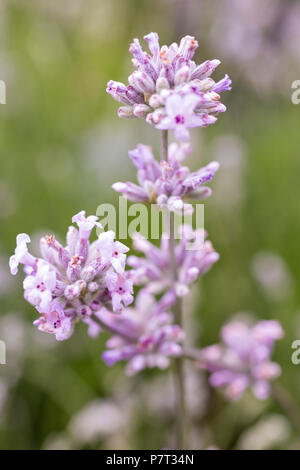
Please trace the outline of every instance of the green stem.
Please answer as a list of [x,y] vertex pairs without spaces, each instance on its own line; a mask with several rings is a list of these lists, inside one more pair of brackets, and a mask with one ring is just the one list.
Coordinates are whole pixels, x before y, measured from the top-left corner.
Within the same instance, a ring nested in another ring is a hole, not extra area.
[[167,130],[163,130],[161,133],[161,160],[163,160],[167,161],[168,157],[168,132]]
[[[174,360],[174,371],[175,393],[176,400],[175,423],[176,449],[187,449],[186,436],[186,411],[184,377],[184,361],[181,357]],[[174,284],[177,282],[178,274],[175,253],[175,240],[174,217],[174,213],[171,211],[170,216],[169,246],[170,254],[170,268]],[[167,160],[168,156],[168,131],[162,131],[161,136],[161,160]],[[182,304],[181,299],[177,298],[174,308],[174,315],[176,323],[180,326],[182,326]]]

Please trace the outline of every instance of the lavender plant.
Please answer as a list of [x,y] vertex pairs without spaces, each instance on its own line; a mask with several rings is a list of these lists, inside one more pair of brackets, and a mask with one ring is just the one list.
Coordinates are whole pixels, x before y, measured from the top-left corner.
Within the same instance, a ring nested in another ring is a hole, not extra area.
[[[89,241],[93,227],[102,227],[95,216],[86,216],[84,210],[71,219],[79,227],[69,226],[65,247],[52,235],[43,237],[40,242],[41,258],[33,257],[26,248],[31,238],[26,234],[18,234],[16,252],[10,259],[11,272],[16,275],[19,264],[23,264],[25,275],[23,286],[25,299],[35,307],[40,316],[34,323],[42,331],[55,335],[58,341],[69,339],[78,320],[87,323],[90,336],[96,336],[103,330],[112,333],[101,356],[109,367],[122,360],[127,363],[125,373],[133,375],[148,367],[168,368],[173,360],[175,373],[177,404],[175,415],[176,448],[188,448],[185,408],[185,387],[184,360],[189,359],[195,360],[195,365],[210,372],[210,382],[213,387],[225,386],[229,399],[238,399],[250,385],[258,399],[265,399],[270,393],[270,381],[280,374],[280,366],[270,360],[274,342],[284,334],[277,321],[262,321],[251,327],[241,323],[231,323],[222,329],[223,344],[197,350],[184,347],[185,333],[183,326],[182,297],[189,294],[189,286],[209,270],[219,257],[203,230],[184,225],[180,228],[180,237],[176,238],[174,218],[176,213],[189,214],[193,211],[192,203],[211,196],[211,190],[208,186],[219,166],[216,161],[192,173],[183,162],[190,152],[189,129],[213,124],[218,114],[227,110],[220,100],[220,92],[231,89],[231,81],[227,75],[217,83],[210,77],[220,61],[211,59],[198,66],[192,59],[198,44],[192,36],[185,36],[179,44],[160,47],[157,33],[151,33],[144,37],[148,43],[151,54],[144,51],[136,38],[130,47],[136,70],[129,76],[129,86],[111,80],[106,91],[123,104],[118,113],[120,117],[143,118],[161,132],[161,161],[156,161],[150,147],[141,144],[128,153],[137,170],[138,184],[130,182],[113,184],[113,189],[133,202],[154,203],[169,212],[169,232],[162,234],[159,248],[138,234],[134,240],[134,249],[144,256],[126,256],[128,247],[116,240],[113,231],[100,233],[94,242]],[[168,144],[168,130],[173,131],[176,142]],[[141,286],[134,303],[133,287]]]

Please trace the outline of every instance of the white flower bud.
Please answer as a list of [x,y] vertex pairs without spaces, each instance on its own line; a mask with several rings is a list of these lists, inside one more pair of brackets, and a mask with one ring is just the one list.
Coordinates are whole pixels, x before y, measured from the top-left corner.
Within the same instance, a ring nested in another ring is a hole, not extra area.
[[186,65],[182,67],[176,72],[174,80],[175,86],[176,86],[188,81],[190,77],[190,67]]
[[151,109],[148,105],[144,104],[135,104],[133,108],[133,113],[135,117],[140,118],[144,118],[151,110]]
[[133,106],[123,106],[118,109],[118,116],[121,118],[125,118],[130,119],[135,117],[133,113]]
[[159,77],[156,82],[156,89],[157,93],[159,93],[164,89],[169,89],[170,87],[170,85],[168,81],[165,77]]
[[161,104],[160,96],[158,94],[154,94],[150,97],[149,101],[149,105],[153,108],[155,109],[161,106],[162,102]]

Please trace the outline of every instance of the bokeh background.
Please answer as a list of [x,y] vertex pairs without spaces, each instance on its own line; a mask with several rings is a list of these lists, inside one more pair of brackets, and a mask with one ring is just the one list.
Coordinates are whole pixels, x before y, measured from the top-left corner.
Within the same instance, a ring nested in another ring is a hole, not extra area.
[[[17,449],[97,448],[114,449],[164,448],[172,445],[172,381],[169,373],[149,372],[132,379],[124,377],[122,365],[108,369],[99,358],[106,338],[92,340],[87,336],[85,325],[79,325],[70,341],[58,344],[54,338],[36,331],[32,324],[36,313],[23,299],[21,275],[14,279],[8,272],[8,258],[15,248],[15,235],[20,232],[30,233],[35,248],[40,234],[53,233],[63,238],[74,214],[84,208],[90,215],[101,202],[118,202],[111,188],[113,182],[136,177],[126,152],[140,141],[158,149],[158,133],[144,122],[119,120],[116,115],[117,105],[104,91],[109,78],[125,82],[131,70],[128,46],[133,37],[141,38],[150,31],[158,31],[162,44],[177,41],[184,34],[196,35],[200,46],[196,54],[196,62],[218,57],[222,62],[215,75],[217,79],[228,73],[233,81],[233,89],[223,97],[228,110],[211,128],[193,131],[193,152],[189,164],[195,168],[214,158],[221,162],[221,168],[213,184],[214,194],[205,206],[205,225],[221,259],[198,285],[186,305],[186,326],[194,343],[202,346],[218,341],[219,329],[230,318],[262,319],[277,318],[285,328],[285,338],[277,345],[275,355],[283,370],[280,380],[300,409],[300,367],[291,363],[291,342],[300,337],[300,186],[299,129],[300,107],[291,103],[291,83],[300,77],[300,3],[296,0],[64,0],[0,0],[0,79],[6,80],[8,104],[0,106],[0,337],[7,345],[7,365],[0,367],[0,448]],[[271,399],[260,403],[247,393],[238,403],[228,404],[219,392],[209,392],[206,375],[188,368],[188,407],[192,416],[190,446],[196,449],[214,446],[222,449],[273,448],[300,448],[300,436],[289,419]]]

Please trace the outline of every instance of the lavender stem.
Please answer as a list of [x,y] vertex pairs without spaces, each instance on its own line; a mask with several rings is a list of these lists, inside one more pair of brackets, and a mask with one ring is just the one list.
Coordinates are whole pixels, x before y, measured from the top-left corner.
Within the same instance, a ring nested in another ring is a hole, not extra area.
[[[175,423],[176,449],[187,449],[186,436],[186,410],[185,397],[184,374],[184,359],[180,357],[176,359],[175,358],[174,371],[176,402]],[[174,213],[170,212],[170,219],[169,245],[170,253],[170,266],[174,284],[177,282],[177,270],[175,254],[175,242],[174,219]],[[161,160],[167,160],[168,156],[168,131],[162,131],[161,136]],[[182,305],[181,300],[177,298],[174,308],[175,323],[182,327]]]

